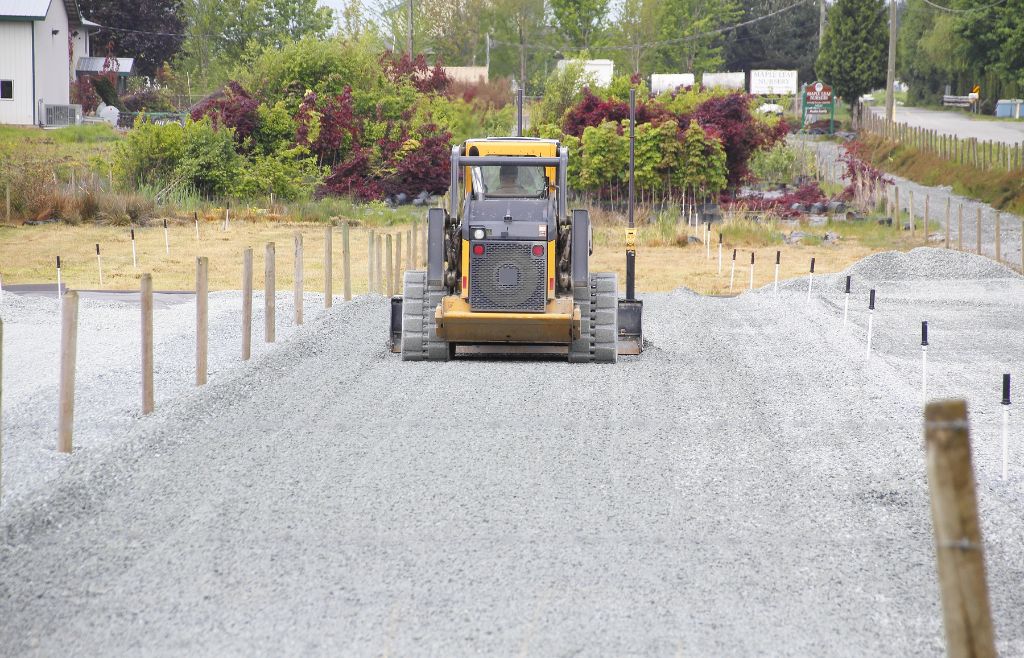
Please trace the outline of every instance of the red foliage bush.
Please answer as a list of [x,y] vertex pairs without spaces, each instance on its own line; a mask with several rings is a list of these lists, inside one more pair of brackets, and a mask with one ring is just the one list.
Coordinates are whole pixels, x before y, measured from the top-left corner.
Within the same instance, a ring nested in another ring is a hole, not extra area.
[[[359,140],[361,132],[361,121],[355,116],[351,87],[347,85],[342,93],[319,103],[317,95],[310,91],[304,98],[295,116],[297,126],[295,143],[309,147],[321,165],[335,166]],[[310,144],[309,137],[310,120],[314,111],[320,115],[320,130],[316,139]]]
[[256,129],[259,121],[257,109],[259,105],[259,101],[255,99],[236,81],[230,81],[221,92],[206,98],[195,105],[191,112],[191,118],[197,121],[206,116],[210,117],[215,127],[223,126],[235,129],[235,141],[241,145]]
[[871,187],[877,187],[894,184],[894,180],[886,175],[869,163],[869,148],[857,139],[843,143],[842,151],[838,159],[845,164],[846,168],[845,178],[850,181],[840,197],[844,200],[851,200],[855,194],[856,183],[859,179]]
[[422,54],[418,55],[413,59],[406,53],[397,58],[393,52],[387,51],[380,57],[380,62],[386,77],[393,83],[397,83],[403,80],[409,80],[420,93],[445,93],[451,81],[438,60],[432,68],[428,65],[425,58]]
[[[629,106],[628,102],[611,99],[603,100],[592,94],[590,90],[586,88],[580,101],[565,113],[562,129],[564,133],[578,137],[582,136],[584,129],[589,126],[597,126],[604,122],[611,121],[618,123],[629,118]],[[637,124],[656,122],[665,118],[672,118],[672,114],[655,102],[639,102],[636,107],[635,117]]]
[[791,192],[777,197],[766,198],[764,194],[759,194],[736,199],[723,195],[723,203],[728,207],[741,207],[748,210],[765,212],[772,211],[784,217],[793,217],[802,213],[791,209],[794,204],[799,204],[803,206],[810,206],[817,203],[822,203],[828,200],[819,186],[817,182],[810,182]]

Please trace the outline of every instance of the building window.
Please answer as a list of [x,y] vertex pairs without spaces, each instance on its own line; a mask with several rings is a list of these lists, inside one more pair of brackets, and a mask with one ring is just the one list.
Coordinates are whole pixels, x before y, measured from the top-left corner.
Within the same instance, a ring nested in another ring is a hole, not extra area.
[[9,80],[0,80],[0,100],[9,100],[13,99],[13,81]]

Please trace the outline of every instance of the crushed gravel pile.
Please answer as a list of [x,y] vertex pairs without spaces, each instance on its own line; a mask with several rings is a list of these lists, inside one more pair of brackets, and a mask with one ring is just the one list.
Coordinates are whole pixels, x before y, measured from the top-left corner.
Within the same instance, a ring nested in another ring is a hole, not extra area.
[[[681,292],[645,296],[645,354],[607,366],[573,366],[557,360],[468,359],[445,364],[405,363],[385,349],[388,301],[368,296],[323,312],[307,304],[307,323],[242,367],[236,364],[235,292],[217,298],[220,356],[208,387],[169,392],[149,418],[81,418],[78,432],[104,428],[105,444],[75,451],[46,486],[28,491],[0,510],[0,644],[8,655],[195,654],[632,655],[937,656],[944,648],[920,427],[921,401],[915,326],[923,315],[934,323],[930,397],[965,396],[969,403],[989,584],[1000,655],[1024,655],[1024,551],[1024,447],[1014,443],[1009,481],[1000,480],[998,373],[1024,363],[1024,278],[907,280],[899,283],[900,303],[885,303],[875,312],[876,352],[866,363],[863,339],[867,311],[857,306],[844,330],[834,290],[821,286],[808,302],[801,287],[726,299]],[[85,382],[112,370],[107,396],[135,397],[117,341],[96,342],[92,355],[107,366],[83,366]],[[34,422],[23,406],[14,445],[52,453],[49,430],[33,438],[30,429],[50,423],[45,405]],[[186,307],[181,312],[182,347],[170,336],[156,353],[160,369],[191,365]],[[90,314],[129,328],[137,309]],[[931,254],[912,252],[905,271],[924,271]],[[4,455],[6,473],[32,466]],[[23,362],[4,381],[34,376]],[[1015,414],[1014,437],[1024,435]]]
[[844,273],[872,281],[946,280],[1020,277],[1020,275],[988,258],[954,250],[920,247],[906,253],[893,251],[877,253],[867,257],[848,268]]

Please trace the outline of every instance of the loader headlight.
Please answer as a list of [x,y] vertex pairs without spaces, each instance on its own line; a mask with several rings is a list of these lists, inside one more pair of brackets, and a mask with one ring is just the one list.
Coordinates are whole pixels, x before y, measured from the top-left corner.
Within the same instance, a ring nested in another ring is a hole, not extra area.
[[475,240],[483,240],[486,236],[485,229],[481,228],[473,228],[472,231],[472,238]]

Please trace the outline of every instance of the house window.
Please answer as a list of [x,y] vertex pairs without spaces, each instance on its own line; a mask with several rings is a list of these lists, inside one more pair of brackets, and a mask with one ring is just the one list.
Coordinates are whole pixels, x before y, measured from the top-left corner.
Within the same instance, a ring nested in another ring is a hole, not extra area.
[[0,80],[0,100],[9,100],[13,99],[13,81],[9,80]]

